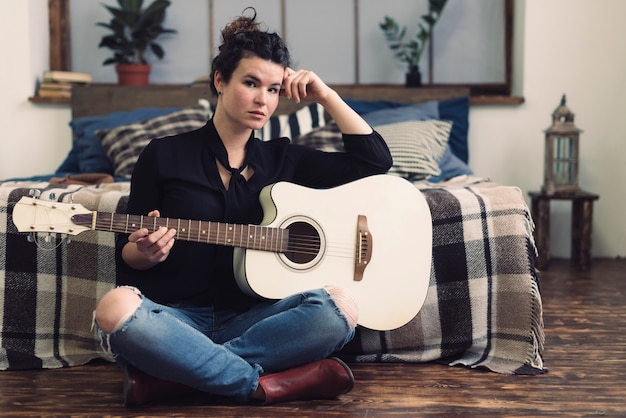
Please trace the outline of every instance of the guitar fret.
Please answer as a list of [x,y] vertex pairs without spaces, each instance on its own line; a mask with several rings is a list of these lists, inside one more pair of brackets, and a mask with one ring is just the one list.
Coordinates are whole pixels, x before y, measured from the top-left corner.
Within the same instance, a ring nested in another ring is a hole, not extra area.
[[281,243],[279,251],[286,251],[287,249],[288,242],[289,241],[285,242],[285,239],[287,235],[287,231],[285,231],[281,230]]
[[267,237],[267,228],[263,227],[261,229],[262,232],[261,237],[261,244],[264,248],[263,249],[267,250],[267,244],[268,246]]

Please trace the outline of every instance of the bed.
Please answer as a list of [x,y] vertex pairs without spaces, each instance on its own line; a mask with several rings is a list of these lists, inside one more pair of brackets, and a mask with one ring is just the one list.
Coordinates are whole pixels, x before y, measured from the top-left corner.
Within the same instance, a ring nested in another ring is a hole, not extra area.
[[[429,287],[422,310],[407,324],[389,332],[358,327],[355,339],[337,355],[351,362],[438,362],[511,374],[538,374],[545,371],[542,354],[544,345],[540,276],[535,266],[536,251],[532,236],[533,223],[520,189],[474,176],[468,164],[469,91],[456,88],[407,89],[394,86],[333,86],[349,104],[386,137],[395,160],[390,174],[404,177],[423,193],[432,214],[433,238]],[[13,207],[23,195],[46,200],[79,203],[90,210],[125,213],[133,162],[149,139],[201,126],[212,113],[211,97],[206,84],[127,87],[108,85],[75,86],[72,97],[73,148],[54,174],[0,181],[0,370],[71,367],[104,357],[91,329],[92,313],[97,301],[115,285],[114,233],[89,231],[70,237],[59,234],[38,234],[34,236],[17,232],[12,220]],[[282,102],[275,117],[258,134],[262,139],[285,134],[298,143],[329,151],[342,150],[339,131],[317,105]]]

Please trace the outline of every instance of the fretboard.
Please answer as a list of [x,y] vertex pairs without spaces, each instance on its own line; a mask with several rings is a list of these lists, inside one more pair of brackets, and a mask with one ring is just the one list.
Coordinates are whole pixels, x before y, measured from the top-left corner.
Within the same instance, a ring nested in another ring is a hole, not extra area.
[[176,239],[181,240],[275,252],[286,252],[288,247],[289,231],[285,229],[252,225],[246,225],[194,220],[187,220],[137,215],[130,215],[100,212],[93,212],[89,214],[80,214],[72,216],[72,223],[96,230],[125,233],[131,233],[141,228],[147,228],[151,233],[162,227],[177,229]]

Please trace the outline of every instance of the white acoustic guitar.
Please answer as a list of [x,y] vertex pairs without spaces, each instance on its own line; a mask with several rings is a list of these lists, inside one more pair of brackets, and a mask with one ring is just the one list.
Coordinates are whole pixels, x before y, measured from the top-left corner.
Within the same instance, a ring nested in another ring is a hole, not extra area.
[[241,225],[208,221],[163,218],[89,211],[79,204],[46,201],[23,196],[13,209],[13,221],[19,232],[49,232],[73,235],[89,230],[97,230],[130,233],[142,227],[153,231],[163,226],[177,229],[176,239],[236,247],[234,253],[234,268],[239,287],[248,294],[271,299],[279,299],[295,293],[328,285],[344,286],[354,294],[360,306],[359,325],[376,330],[390,330],[405,325],[417,314],[424,302],[429,285],[432,248],[432,224],[429,208],[422,194],[409,181],[390,175],[375,175],[334,188],[320,190],[303,187],[286,182],[278,182],[263,189],[260,196],[264,214],[262,225]]

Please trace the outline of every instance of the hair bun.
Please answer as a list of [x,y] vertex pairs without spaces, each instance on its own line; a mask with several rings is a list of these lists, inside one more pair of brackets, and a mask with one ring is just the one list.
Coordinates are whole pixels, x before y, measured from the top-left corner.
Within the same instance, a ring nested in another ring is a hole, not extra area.
[[[252,7],[248,7],[244,9],[241,16],[234,20],[229,24],[222,30],[222,38],[225,44],[231,38],[239,33],[246,32],[251,32],[260,30],[260,24],[256,20],[257,15],[256,10]],[[244,16],[248,10],[252,12],[252,16],[248,17]]]

